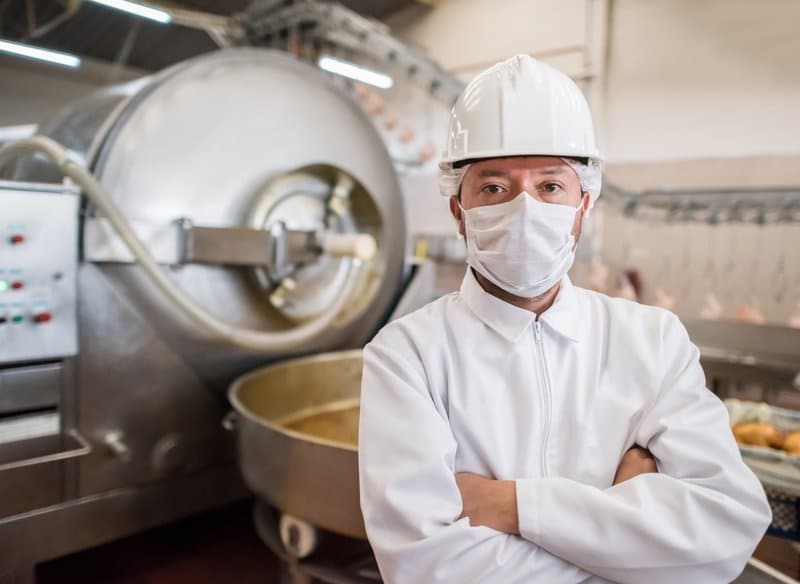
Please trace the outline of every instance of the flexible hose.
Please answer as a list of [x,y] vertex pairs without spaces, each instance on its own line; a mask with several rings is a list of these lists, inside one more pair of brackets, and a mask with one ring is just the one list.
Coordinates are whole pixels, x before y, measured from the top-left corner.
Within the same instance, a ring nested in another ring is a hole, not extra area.
[[331,307],[322,316],[285,331],[275,332],[253,330],[230,325],[213,316],[180,289],[147,249],[132,229],[124,215],[110,198],[100,183],[82,166],[70,158],[68,153],[60,144],[45,136],[34,136],[0,147],[0,167],[4,161],[25,153],[40,152],[46,155],[59,169],[61,173],[74,181],[83,191],[86,197],[103,213],[144,271],[169,300],[187,317],[218,339],[246,349],[269,353],[278,353],[303,348],[329,327],[344,307],[355,287],[361,262],[355,259],[351,260],[342,289]]

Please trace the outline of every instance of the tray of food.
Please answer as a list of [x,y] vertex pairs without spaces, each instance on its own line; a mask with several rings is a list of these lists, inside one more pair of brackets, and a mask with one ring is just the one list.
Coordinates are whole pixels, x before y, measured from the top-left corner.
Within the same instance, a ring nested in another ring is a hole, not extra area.
[[763,403],[726,399],[725,404],[728,409],[733,433],[744,460],[762,482],[773,512],[773,520],[768,533],[800,542],[800,412],[776,407]]
[[786,463],[800,468],[800,412],[793,410],[771,406],[765,403],[750,402],[733,399],[726,399],[725,404],[728,409],[733,433],[744,458],[748,458]]

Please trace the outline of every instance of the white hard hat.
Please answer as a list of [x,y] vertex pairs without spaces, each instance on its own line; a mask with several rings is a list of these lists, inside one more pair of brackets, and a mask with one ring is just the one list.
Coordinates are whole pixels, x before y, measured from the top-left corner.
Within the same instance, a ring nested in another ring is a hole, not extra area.
[[493,66],[476,76],[462,92],[451,111],[446,150],[439,167],[442,171],[441,194],[449,196],[457,193],[463,171],[457,163],[488,158],[528,155],[556,156],[568,159],[587,159],[587,164],[578,173],[584,190],[589,190],[593,204],[600,192],[600,154],[595,142],[593,122],[590,110],[582,92],[568,76],[554,68],[527,55],[518,55]]

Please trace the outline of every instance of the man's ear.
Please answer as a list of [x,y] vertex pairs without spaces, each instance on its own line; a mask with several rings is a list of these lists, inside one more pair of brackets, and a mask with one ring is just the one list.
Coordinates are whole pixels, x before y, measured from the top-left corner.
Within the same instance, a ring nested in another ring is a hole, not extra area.
[[582,194],[581,207],[583,208],[583,212],[584,216],[588,216],[590,211],[591,201],[591,196],[588,191],[584,191]]
[[465,236],[464,226],[461,207],[457,196],[451,196],[449,199],[450,212],[456,222],[458,226],[458,232],[462,237]]

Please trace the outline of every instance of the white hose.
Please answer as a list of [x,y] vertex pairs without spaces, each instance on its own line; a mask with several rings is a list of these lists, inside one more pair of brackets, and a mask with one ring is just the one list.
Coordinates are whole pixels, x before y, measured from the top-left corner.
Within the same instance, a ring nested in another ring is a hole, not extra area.
[[303,348],[327,329],[340,313],[355,287],[361,262],[355,259],[350,261],[346,280],[338,297],[330,308],[322,316],[286,331],[276,332],[252,330],[233,326],[217,319],[183,292],[157,262],[128,224],[127,220],[107,194],[102,186],[86,169],[71,159],[67,151],[52,139],[42,136],[34,136],[0,147],[0,167],[3,160],[31,152],[40,152],[46,155],[59,169],[62,174],[70,178],[81,188],[88,199],[105,215],[144,271],[154,283],[179,310],[218,339],[248,349],[270,353],[276,353]]

